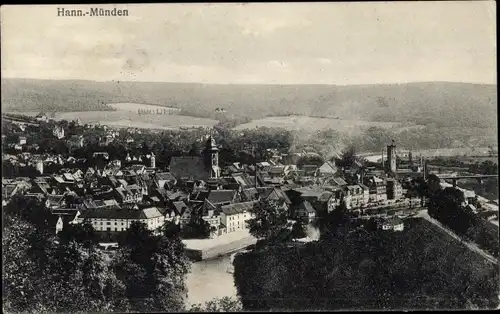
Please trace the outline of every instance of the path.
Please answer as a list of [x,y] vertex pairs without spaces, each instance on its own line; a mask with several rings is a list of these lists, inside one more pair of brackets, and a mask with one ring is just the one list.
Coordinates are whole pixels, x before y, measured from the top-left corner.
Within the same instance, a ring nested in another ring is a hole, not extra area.
[[425,219],[432,223],[440,228],[449,235],[462,243],[470,250],[473,251],[482,256],[491,263],[498,264],[499,260],[494,257],[488,253],[481,249],[475,244],[464,240],[446,227],[442,225],[439,221],[429,216],[426,210],[421,210],[413,217],[420,217]]

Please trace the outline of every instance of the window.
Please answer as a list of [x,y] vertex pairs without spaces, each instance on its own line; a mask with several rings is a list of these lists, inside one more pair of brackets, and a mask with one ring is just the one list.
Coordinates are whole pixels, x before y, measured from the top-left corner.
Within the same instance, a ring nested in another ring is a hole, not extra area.
[[111,222],[106,222],[106,225],[111,225]]

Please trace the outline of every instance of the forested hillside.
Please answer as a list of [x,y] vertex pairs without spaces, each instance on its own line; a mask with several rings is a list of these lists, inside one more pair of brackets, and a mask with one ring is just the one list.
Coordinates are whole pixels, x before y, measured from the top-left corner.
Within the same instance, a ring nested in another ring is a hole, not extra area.
[[[34,111],[43,110],[70,111],[111,110],[105,103],[132,102],[179,107],[186,114],[220,119],[221,115],[232,118],[246,117],[252,119],[280,115],[302,115],[389,122],[412,122],[423,125],[434,125],[438,127],[496,127],[497,102],[495,85],[437,82],[382,85],[361,85],[345,86],[323,85],[217,85],[186,83],[105,82],[58,80],[2,79],[2,109],[7,110]],[[215,112],[216,108],[225,108],[225,113]]]

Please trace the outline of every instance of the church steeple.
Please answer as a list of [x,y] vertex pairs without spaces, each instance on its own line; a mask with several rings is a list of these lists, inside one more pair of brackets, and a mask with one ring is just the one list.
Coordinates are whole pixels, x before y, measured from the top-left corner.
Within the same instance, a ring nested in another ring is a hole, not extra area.
[[220,171],[218,157],[219,148],[217,147],[216,142],[212,135],[210,135],[207,140],[206,143],[204,152],[205,162],[208,169],[210,173],[210,178],[219,178],[220,176]]
[[152,151],[150,159],[150,167],[152,168],[156,168],[156,159],[154,154]]

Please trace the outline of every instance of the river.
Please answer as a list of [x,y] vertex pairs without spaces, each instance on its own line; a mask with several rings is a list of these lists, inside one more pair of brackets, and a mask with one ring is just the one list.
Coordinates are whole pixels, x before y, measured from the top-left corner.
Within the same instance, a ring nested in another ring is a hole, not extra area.
[[206,260],[194,263],[191,266],[191,271],[188,275],[186,280],[188,291],[188,304],[203,303],[212,299],[226,296],[233,297],[237,296],[236,288],[234,285],[234,281],[233,274],[228,272],[228,268],[232,267],[230,254],[214,259]]

